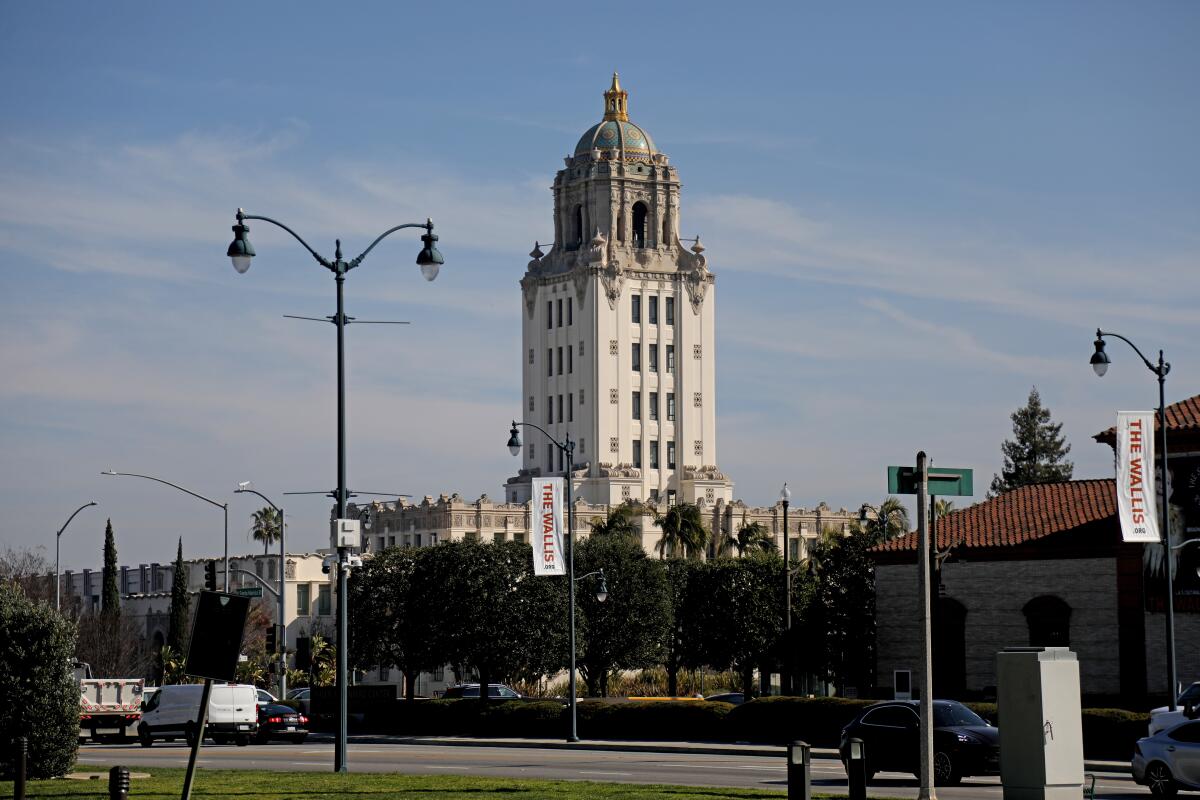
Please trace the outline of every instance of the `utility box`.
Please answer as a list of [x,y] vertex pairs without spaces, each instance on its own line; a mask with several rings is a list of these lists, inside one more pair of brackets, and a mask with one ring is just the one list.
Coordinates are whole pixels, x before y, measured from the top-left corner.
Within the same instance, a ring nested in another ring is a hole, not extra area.
[[344,518],[331,520],[331,548],[357,548],[361,547],[360,521],[356,519],[349,519]]
[[998,654],[998,704],[1001,772],[1004,800],[1079,800],[1084,776],[1083,763],[1079,665],[1076,654],[1066,647],[1008,648]]

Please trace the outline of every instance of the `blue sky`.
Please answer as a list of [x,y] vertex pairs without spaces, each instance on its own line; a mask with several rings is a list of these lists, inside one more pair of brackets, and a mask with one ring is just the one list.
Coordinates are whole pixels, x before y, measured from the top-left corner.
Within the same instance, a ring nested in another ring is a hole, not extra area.
[[[1118,331],[1171,360],[1168,401],[1200,393],[1200,301],[1199,5],[1180,2],[749,4],[620,4],[572,12],[557,4],[3,4],[0,12],[0,387],[0,546],[45,545],[77,504],[97,499],[63,537],[64,567],[98,565],[104,517],[112,516],[123,562],[168,561],[181,534],[189,557],[220,552],[220,511],[149,482],[98,476],[103,468],[155,474],[231,503],[231,552],[246,552],[251,500],[230,493],[244,479],[269,495],[334,486],[334,345],[332,328],[281,317],[332,313],[333,281],[292,240],[262,224],[251,227],[259,255],[247,276],[236,276],[224,256],[236,207],[284,220],[328,256],[338,236],[353,255],[390,225],[434,217],[447,263],[436,283],[419,279],[416,237],[392,236],[347,279],[348,312],[364,319],[411,319],[412,326],[360,326],[348,332],[350,484],[358,490],[496,497],[515,464],[503,445],[520,404],[519,280],[534,240],[552,240],[550,181],[581,132],[601,117],[601,94],[615,68],[630,93],[630,112],[679,168],[684,184],[682,229],[703,236],[717,278],[719,463],[747,502],[769,503],[787,479],[796,505],[855,506],[884,497],[886,464],[911,463],[920,448],[944,466],[974,467],[981,493],[999,467],[1010,416],[1036,384],[1072,444],[1077,478],[1111,475],[1111,456],[1089,437],[1112,423],[1115,410],[1156,405],[1155,379],[1119,341],[1103,382],[1086,366],[1096,326]],[[290,536],[298,548],[324,544],[326,500],[288,498]]]

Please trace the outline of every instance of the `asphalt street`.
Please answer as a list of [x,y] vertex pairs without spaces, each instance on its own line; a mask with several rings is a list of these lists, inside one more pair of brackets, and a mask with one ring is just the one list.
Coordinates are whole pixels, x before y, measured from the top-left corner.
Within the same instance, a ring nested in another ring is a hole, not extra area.
[[[412,774],[449,774],[542,779],[579,780],[649,784],[658,783],[697,786],[786,789],[785,758],[754,755],[599,751],[589,749],[481,747],[477,746],[351,742],[348,759],[351,772],[398,772]],[[242,747],[206,745],[200,752],[199,766],[208,768],[277,770],[286,772],[325,771],[332,769],[332,744],[312,742],[300,745],[280,743]],[[87,745],[80,748],[79,766],[186,767],[188,749],[181,743],[157,743],[149,750],[136,745]],[[966,778],[960,786],[939,788],[938,795],[949,800],[1000,800],[1002,793],[998,777]],[[1097,773],[1096,796],[1101,798],[1146,797],[1148,790],[1133,783],[1128,773]],[[814,791],[846,792],[846,774],[836,759],[815,758],[811,772]],[[869,794],[915,799],[918,789],[912,776],[882,772],[869,784]]]

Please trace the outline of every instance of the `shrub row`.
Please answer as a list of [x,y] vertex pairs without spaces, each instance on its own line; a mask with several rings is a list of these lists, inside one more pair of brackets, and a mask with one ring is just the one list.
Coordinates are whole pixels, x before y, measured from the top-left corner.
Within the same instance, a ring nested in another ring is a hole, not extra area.
[[[728,704],[693,701],[617,702],[582,700],[578,704],[577,724],[580,737],[595,739],[719,741],[781,744],[800,739],[816,747],[836,747],[841,729],[873,701],[837,698],[766,697],[734,708]],[[379,704],[366,713],[358,727],[367,731],[403,735],[448,735],[532,738],[561,738],[568,727],[568,709],[561,700],[532,700],[491,702],[483,709],[477,700],[397,700]],[[1085,755],[1090,758],[1123,759],[1130,757],[1135,740],[1146,735],[1148,714],[1115,709],[1084,709],[1082,721]],[[999,724],[996,703],[969,703],[978,714]]]

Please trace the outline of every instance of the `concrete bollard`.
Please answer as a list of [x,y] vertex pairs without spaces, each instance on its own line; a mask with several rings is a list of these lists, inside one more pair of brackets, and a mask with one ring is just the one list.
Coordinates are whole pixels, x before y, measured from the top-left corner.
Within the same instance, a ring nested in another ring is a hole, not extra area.
[[130,792],[130,773],[128,768],[123,766],[115,766],[110,769],[108,786],[109,794],[109,800],[127,800]]
[[788,800],[811,800],[810,757],[810,746],[802,741],[793,741],[788,746],[788,765],[787,770]]
[[848,779],[848,794],[849,800],[866,800],[866,758],[865,743],[860,738],[852,738],[848,740],[848,749],[846,767]]
[[14,778],[14,800],[25,800],[26,794],[27,756],[28,749],[26,737],[18,737],[14,742],[14,767],[15,771]]

